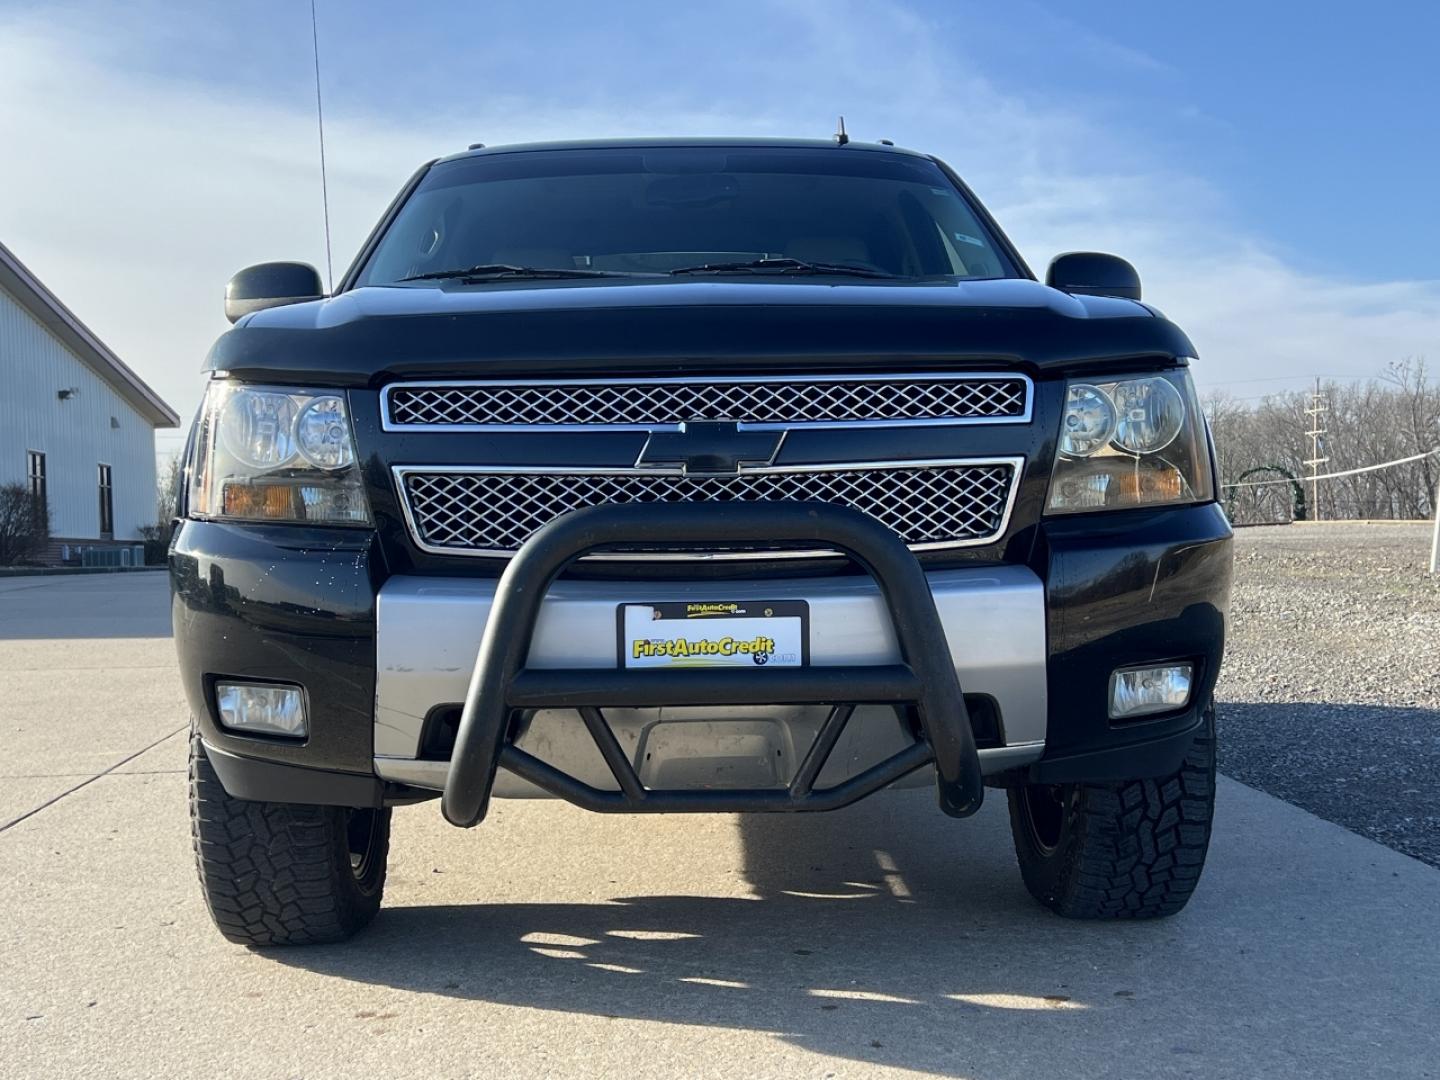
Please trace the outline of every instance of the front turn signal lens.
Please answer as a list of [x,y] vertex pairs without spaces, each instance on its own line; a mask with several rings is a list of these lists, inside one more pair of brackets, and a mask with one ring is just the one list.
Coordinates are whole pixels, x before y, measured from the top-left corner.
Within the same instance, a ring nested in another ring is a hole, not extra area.
[[258,484],[230,481],[224,484],[222,514],[227,517],[286,521],[300,520],[303,516],[296,487],[285,483],[264,483]]
[[1136,504],[1179,501],[1184,495],[1186,490],[1185,481],[1178,470],[1164,462],[1141,463],[1137,461],[1120,471],[1116,479],[1117,484],[1116,497],[1121,504]]

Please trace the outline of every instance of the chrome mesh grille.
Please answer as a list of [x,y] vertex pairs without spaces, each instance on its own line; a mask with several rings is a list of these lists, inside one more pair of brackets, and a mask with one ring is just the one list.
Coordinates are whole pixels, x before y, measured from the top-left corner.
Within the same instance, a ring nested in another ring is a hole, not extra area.
[[415,471],[402,473],[401,482],[416,540],[431,550],[500,554],[512,553],[538,528],[569,509],[603,504],[693,501],[818,501],[848,506],[872,515],[912,545],[975,543],[993,538],[1003,528],[1016,470],[1009,462],[894,468],[853,468],[833,471],[761,472],[714,476],[634,473],[570,474]]
[[918,376],[771,380],[673,380],[590,382],[550,385],[483,383],[460,385],[392,385],[387,391],[387,421],[393,427],[557,426],[562,425],[607,426],[658,425],[707,420],[786,424],[825,422],[891,422],[905,420],[1019,420],[1027,417],[1028,380],[1010,376]]

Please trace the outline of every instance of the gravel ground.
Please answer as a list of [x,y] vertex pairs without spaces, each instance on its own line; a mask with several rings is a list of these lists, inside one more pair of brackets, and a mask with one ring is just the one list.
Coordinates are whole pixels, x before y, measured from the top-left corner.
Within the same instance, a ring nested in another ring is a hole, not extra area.
[[1219,688],[1220,766],[1225,773],[1425,862],[1440,868],[1440,576],[1428,575],[1429,524],[1320,524],[1237,529],[1231,633]]

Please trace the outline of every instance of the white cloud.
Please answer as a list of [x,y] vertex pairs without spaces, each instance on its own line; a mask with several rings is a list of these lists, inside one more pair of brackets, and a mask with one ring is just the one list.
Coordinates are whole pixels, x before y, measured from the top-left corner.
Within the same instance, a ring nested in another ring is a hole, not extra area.
[[[1404,355],[1440,351],[1440,283],[1354,284],[1301,272],[1233,223],[1224,199],[1203,180],[1158,163],[1082,113],[1031,104],[1023,94],[1004,91],[924,19],[903,8],[791,0],[728,30],[703,19],[683,34],[694,79],[651,85],[646,55],[633,54],[624,33],[590,45],[617,76],[609,87],[591,71],[560,87],[536,85],[454,96],[450,113],[366,113],[331,95],[327,109],[337,273],[399,184],[419,162],[480,137],[489,142],[612,134],[819,134],[842,109],[857,138],[885,136],[940,154],[967,176],[1038,270],[1056,251],[1083,248],[1117,251],[1138,264],[1150,298],[1188,330],[1202,352],[1201,381],[1375,370]],[[223,282],[238,267],[271,258],[300,258],[324,265],[312,112],[307,102],[249,101],[209,83],[157,75],[129,61],[146,50],[144,20],[97,27],[71,12],[62,20],[0,19],[0,236],[172,403],[187,412],[197,400],[199,360],[224,325],[219,308]],[[561,27],[556,48],[577,49]]]

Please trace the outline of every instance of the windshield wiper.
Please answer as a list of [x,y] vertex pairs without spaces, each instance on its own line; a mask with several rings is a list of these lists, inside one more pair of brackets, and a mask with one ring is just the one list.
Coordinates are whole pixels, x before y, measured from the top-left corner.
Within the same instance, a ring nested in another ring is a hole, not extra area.
[[398,280],[406,281],[458,279],[479,281],[511,278],[550,279],[573,278],[650,276],[621,271],[613,271],[573,268],[556,268],[530,267],[508,264],[481,264],[465,268],[434,271],[410,276]]
[[679,268],[668,272],[673,275],[712,273],[749,273],[812,274],[839,275],[878,278],[889,278],[897,276],[883,271],[855,265],[809,261],[786,257],[773,257],[749,261],[719,262]]

